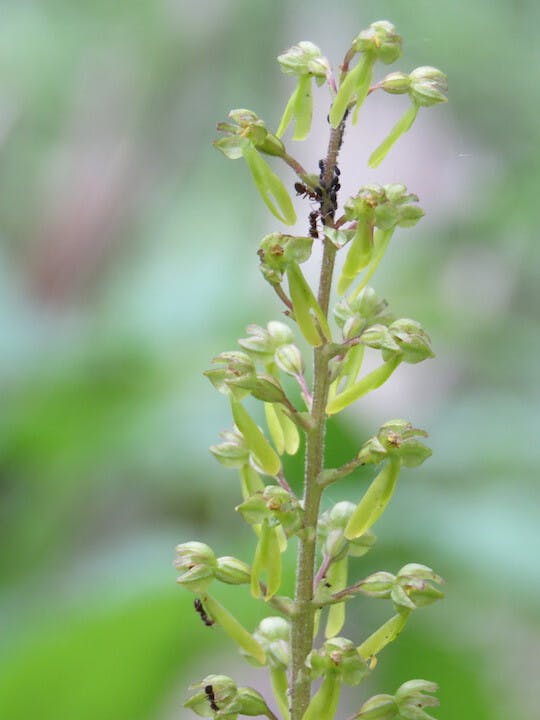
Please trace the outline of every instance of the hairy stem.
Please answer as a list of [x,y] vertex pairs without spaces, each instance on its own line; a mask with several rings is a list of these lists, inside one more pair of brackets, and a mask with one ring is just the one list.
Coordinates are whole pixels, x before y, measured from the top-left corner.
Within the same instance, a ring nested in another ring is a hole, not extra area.
[[[305,668],[305,661],[313,645],[314,619],[315,608],[312,603],[315,566],[316,536],[320,501],[323,489],[316,481],[324,466],[324,443],[326,427],[326,415],[325,410],[328,398],[329,382],[327,344],[314,348],[314,375],[312,417],[315,427],[307,434],[304,494],[303,502],[304,512],[304,531],[299,541],[295,598],[296,611],[292,622],[291,639],[292,660],[291,697],[291,720],[301,720],[310,701],[311,683]],[[323,200],[321,204],[321,213],[325,223],[332,223],[335,209],[327,190],[330,186],[343,136],[344,124],[331,131],[324,172],[322,178]],[[319,283],[318,302],[325,316],[328,311],[336,249],[331,242],[325,240]]]

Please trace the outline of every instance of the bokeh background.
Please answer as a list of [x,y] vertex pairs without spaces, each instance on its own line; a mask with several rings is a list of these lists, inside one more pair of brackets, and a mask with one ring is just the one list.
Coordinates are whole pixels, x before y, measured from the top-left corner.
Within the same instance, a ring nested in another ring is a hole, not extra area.
[[[403,182],[420,196],[428,217],[416,228],[398,233],[374,285],[398,314],[419,319],[432,334],[437,360],[401,369],[388,385],[330,427],[329,465],[346,459],[387,418],[404,416],[430,431],[434,457],[419,470],[404,473],[394,504],[376,528],[380,542],[357,571],[396,570],[410,560],[430,564],[447,578],[447,600],[414,616],[406,633],[383,656],[368,685],[348,693],[343,713],[356,711],[368,693],[390,691],[414,676],[440,682],[440,720],[527,720],[537,716],[540,631],[538,382],[540,266],[537,232],[540,183],[539,4],[531,0],[376,1],[128,0],[105,1],[7,0],[0,2],[0,533],[0,716],[15,720],[171,720],[190,716],[181,706],[188,684],[211,672],[224,672],[264,689],[264,672],[247,667],[218,631],[205,630],[192,611],[190,596],[175,585],[171,563],[176,542],[204,538],[220,553],[250,559],[252,537],[232,509],[240,497],[236,475],[215,463],[206,448],[229,423],[226,404],[200,374],[215,353],[232,348],[247,324],[279,317],[278,305],[259,277],[255,253],[260,237],[278,227],[259,200],[242,163],[231,163],[211,148],[215,125],[233,107],[250,107],[275,127],[292,86],[272,59],[300,38],[315,41],[337,66],[352,36],[378,18],[392,19],[406,41],[401,70],[432,63],[449,75],[451,103],[427,110],[378,171],[368,171],[365,159],[403,109],[402,97],[374,96],[347,137],[342,163],[345,191],[370,181]],[[327,97],[323,88],[317,96],[319,114],[310,143],[291,150],[313,169],[325,149]],[[388,615],[387,603],[357,601],[347,631],[359,638]],[[253,627],[264,611],[233,588],[220,595]],[[358,496],[358,478],[331,490],[327,501]],[[301,468],[293,463],[287,468],[292,484],[300,482]],[[299,205],[304,233],[308,206]]]

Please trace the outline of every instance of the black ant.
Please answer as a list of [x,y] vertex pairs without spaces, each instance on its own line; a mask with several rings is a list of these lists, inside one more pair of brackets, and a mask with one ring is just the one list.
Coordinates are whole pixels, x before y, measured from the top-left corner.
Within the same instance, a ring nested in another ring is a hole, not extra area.
[[204,689],[209,701],[210,707],[212,711],[217,712],[219,711],[219,707],[216,702],[214,693],[212,685],[206,685]]
[[317,200],[319,199],[318,188],[315,189],[315,191],[311,189],[302,183],[297,182],[293,185],[298,196],[300,196],[304,199],[309,197],[309,198]]
[[196,598],[194,601],[194,607],[196,611],[200,616],[205,626],[210,627],[214,625],[214,620],[210,618],[204,609],[203,605],[200,599]]
[[319,235],[318,236],[317,222],[319,211],[315,210],[309,213],[309,219],[310,226],[309,230],[309,234],[313,239],[318,239]]

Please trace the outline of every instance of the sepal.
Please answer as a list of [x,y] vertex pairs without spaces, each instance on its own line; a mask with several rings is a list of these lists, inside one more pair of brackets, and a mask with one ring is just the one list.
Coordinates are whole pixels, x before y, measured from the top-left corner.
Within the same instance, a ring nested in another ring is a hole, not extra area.
[[336,637],[326,641],[321,648],[312,650],[306,660],[306,665],[310,672],[310,676],[314,679],[321,676],[337,676],[346,684],[354,686],[359,684],[369,672],[369,668],[367,664],[359,654],[353,642],[343,637]]
[[189,590],[197,594],[205,592],[215,577],[215,571],[217,566],[217,562],[213,550],[206,544],[194,541],[176,545],[176,557],[173,564],[181,573],[177,579],[177,583]]
[[313,238],[309,237],[301,237],[277,233],[273,233],[264,237],[260,244],[258,252],[261,271],[266,280],[272,284],[280,284],[290,263],[302,263],[308,260],[311,255]]
[[410,95],[414,102],[421,106],[428,107],[443,102],[447,102],[447,98],[445,94],[448,89],[448,80],[446,75],[441,71],[436,68],[428,66],[423,66],[417,68],[411,72],[409,76],[410,84]]

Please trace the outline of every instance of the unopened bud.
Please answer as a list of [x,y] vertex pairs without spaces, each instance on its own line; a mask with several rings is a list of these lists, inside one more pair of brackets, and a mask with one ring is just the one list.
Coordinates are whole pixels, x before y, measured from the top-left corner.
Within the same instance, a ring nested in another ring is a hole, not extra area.
[[293,46],[288,50],[277,58],[284,72],[288,74],[300,76],[305,75],[312,75],[316,77],[320,77],[324,79],[327,75],[329,70],[328,60],[323,56],[319,48],[309,41],[300,41],[298,44]]
[[406,682],[399,688],[395,695],[395,700],[399,710],[399,716],[408,720],[432,720],[432,716],[427,714],[423,709],[425,707],[437,707],[439,703],[438,699],[431,694],[438,692],[438,686],[434,683],[419,679]]
[[290,623],[282,617],[268,617],[263,619],[254,633],[254,637],[265,651],[269,666],[272,668],[286,669],[290,662]]
[[227,431],[220,434],[225,442],[210,446],[209,450],[220,463],[226,467],[238,469],[244,467],[249,461],[249,450],[242,436],[236,431]]
[[362,593],[374,598],[389,598],[397,576],[385,571],[379,571],[369,576],[359,584]]
[[391,64],[401,56],[402,39],[396,32],[395,26],[391,23],[383,20],[372,23],[368,29],[361,32],[353,42],[353,46],[357,52],[366,52],[374,55],[385,64]]
[[411,82],[409,76],[402,72],[394,72],[387,75],[379,84],[382,89],[387,92],[393,94],[403,94],[408,92],[410,87]]
[[441,71],[436,68],[428,66],[422,66],[412,71],[409,76],[411,84],[410,91],[412,97],[417,104],[423,106],[428,106],[447,101],[446,93],[448,89],[448,83],[447,76]]
[[244,562],[234,557],[228,556],[224,556],[217,559],[217,566],[215,572],[215,576],[217,580],[228,584],[238,585],[243,584],[248,584],[251,579],[251,574],[249,566]]
[[207,544],[193,541],[176,546],[176,552],[177,556],[174,562],[174,567],[182,573],[177,579],[178,583],[195,593],[204,593],[213,580],[216,566],[216,561],[215,556],[211,548]]
[[292,344],[287,344],[279,347],[274,354],[275,362],[282,371],[294,377],[302,375],[303,371],[303,362],[301,353],[298,347]]
[[279,321],[270,321],[267,325],[268,332],[276,346],[292,343],[294,339],[293,333],[289,326]]
[[204,564],[215,565],[215,556],[213,550],[206,544],[196,541],[190,541],[185,543],[177,545],[175,549],[177,556],[175,563],[176,569],[187,569],[196,564]]
[[[410,319],[400,319],[391,324],[388,329],[393,339],[399,347],[401,360],[405,362],[415,364],[429,358],[435,357],[431,349],[429,336],[418,322]],[[396,354],[391,349],[383,350],[383,359],[388,360]]]
[[376,324],[366,329],[361,336],[363,344],[374,349],[384,350],[392,352],[399,352],[400,348],[393,338],[387,327],[380,324]]

